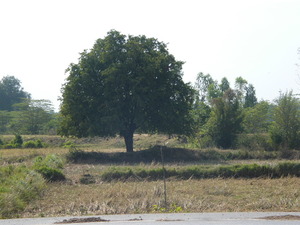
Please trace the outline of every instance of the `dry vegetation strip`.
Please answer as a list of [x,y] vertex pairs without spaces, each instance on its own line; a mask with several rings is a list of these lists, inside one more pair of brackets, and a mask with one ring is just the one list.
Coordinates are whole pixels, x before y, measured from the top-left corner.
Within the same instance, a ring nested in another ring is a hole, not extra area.
[[42,199],[36,201],[28,207],[21,216],[27,217],[46,216],[59,216],[70,215],[74,216],[85,215],[115,214],[132,213],[142,213],[170,211],[183,212],[221,212],[264,211],[300,211],[300,192],[299,188],[300,182],[300,178],[283,178],[281,179],[213,179],[180,181],[168,181],[167,185],[169,209],[165,210],[163,204],[163,187],[162,182],[157,181],[153,182],[116,182],[85,185],[77,184],[73,185],[60,183],[50,184],[48,189]]

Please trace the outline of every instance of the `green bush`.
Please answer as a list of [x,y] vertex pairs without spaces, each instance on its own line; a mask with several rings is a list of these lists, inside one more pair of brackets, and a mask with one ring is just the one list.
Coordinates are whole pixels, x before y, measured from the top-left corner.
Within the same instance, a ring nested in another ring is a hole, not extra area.
[[33,168],[43,176],[46,180],[51,182],[56,181],[61,181],[65,180],[65,177],[62,172],[61,169],[63,169],[64,162],[63,161],[60,157],[54,154],[50,155],[48,155],[45,157],[39,156],[35,158]]
[[23,140],[21,135],[15,135],[15,137],[11,142],[11,144],[17,148],[21,147],[23,143]]
[[28,141],[24,143],[23,142],[23,147],[26,148],[43,148],[44,146],[40,139],[34,141],[32,140]]

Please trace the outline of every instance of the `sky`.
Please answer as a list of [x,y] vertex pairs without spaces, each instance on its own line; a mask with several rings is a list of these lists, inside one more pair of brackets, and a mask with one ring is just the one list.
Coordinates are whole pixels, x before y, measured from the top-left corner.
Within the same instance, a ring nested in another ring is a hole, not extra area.
[[146,35],[168,44],[169,53],[173,54],[177,60],[184,61],[183,72],[183,80],[194,84],[198,73],[210,74],[214,79],[220,81],[223,77],[227,77],[233,87],[235,78],[241,76],[255,87],[258,100],[267,100],[271,101],[277,98],[281,92],[293,90],[295,94],[300,93],[300,68],[296,65],[300,63],[300,17],[300,0],[146,0],[0,0],[0,79],[8,75],[14,76],[19,79],[24,90],[30,93],[33,99],[46,99],[51,101],[58,112],[60,101],[61,89],[68,75],[65,71],[71,63],[77,63],[81,52],[92,48],[95,41],[99,38],[104,38],[109,30],[114,29],[126,35]]

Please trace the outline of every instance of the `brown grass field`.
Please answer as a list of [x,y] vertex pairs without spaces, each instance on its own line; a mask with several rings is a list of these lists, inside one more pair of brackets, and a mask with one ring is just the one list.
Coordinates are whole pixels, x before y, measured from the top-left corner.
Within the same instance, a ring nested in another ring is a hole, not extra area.
[[300,211],[300,192],[299,188],[300,182],[300,178],[283,178],[281,179],[213,179],[180,181],[167,181],[167,201],[170,207],[164,208],[163,186],[163,182],[117,182],[85,185],[81,184],[64,184],[58,183],[49,185],[43,197],[29,205],[21,216],[23,217],[60,216],[70,215],[74,216],[85,215],[117,214],[134,213],[175,212],[234,212],[257,211]]
[[[19,213],[18,217],[36,217],[93,215],[110,214],[172,212],[235,212],[258,211],[300,211],[300,178],[291,177],[276,179],[208,179],[196,180],[192,179],[186,180],[176,180],[171,178],[167,180],[167,206],[164,202],[164,190],[163,181],[125,181],[103,182],[96,177],[103,171],[113,165],[106,164],[84,164],[66,163],[64,170],[67,180],[66,182],[57,182],[49,183],[41,198],[31,202],[23,212]],[[69,150],[58,145],[57,146],[40,149],[0,149],[0,165],[15,164],[31,164],[33,158],[38,155],[57,154],[63,157]],[[124,151],[123,139],[71,140],[86,151],[117,152]],[[138,146],[136,150],[142,150],[166,139],[166,137],[142,136],[135,137]],[[89,174],[96,178],[95,184],[82,184],[78,181],[85,174]],[[271,164],[278,161],[272,160],[266,161],[244,160],[239,163],[266,163]],[[137,166],[154,167],[161,167],[159,163],[140,164]],[[172,139],[171,146],[177,146],[178,142]],[[169,164],[165,166],[187,166],[180,164]],[[41,137],[48,141],[50,137]],[[236,161],[227,163],[237,163]]]

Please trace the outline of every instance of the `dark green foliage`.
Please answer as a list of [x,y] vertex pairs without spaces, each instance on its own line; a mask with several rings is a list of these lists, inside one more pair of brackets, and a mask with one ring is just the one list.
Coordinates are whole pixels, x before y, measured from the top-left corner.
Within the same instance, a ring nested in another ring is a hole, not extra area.
[[20,80],[19,80],[13,76],[4,76],[0,82],[0,110],[12,111],[14,106],[14,104],[20,103],[24,101],[24,99],[30,99],[30,94],[29,94],[22,89]]
[[[212,166],[192,166],[176,168],[170,168],[166,169],[166,178],[170,178],[182,180],[191,179],[222,178],[276,178],[289,176],[293,176],[300,177],[300,163],[291,163],[287,162],[285,163],[280,163],[274,166],[266,165],[251,164],[239,165],[230,165],[214,167]],[[101,180],[109,182],[115,180],[119,180],[123,181],[130,180],[159,180],[163,179],[163,169],[161,168],[151,169],[123,167],[113,167],[102,173]]]
[[253,85],[251,84],[249,84],[249,85],[245,87],[245,90],[246,94],[245,92],[244,108],[253,107],[257,104],[257,101],[255,89]]
[[20,135],[15,135],[15,137],[11,142],[12,145],[16,148],[18,148],[22,146],[23,142],[22,136]]
[[189,115],[192,105],[194,93],[192,88],[183,82],[181,70],[183,63],[175,60],[174,56],[169,53],[166,45],[153,38],[147,38],[143,36],[125,36],[113,30],[103,39],[98,39],[90,51],[84,51],[81,55],[78,64],[71,64],[68,70],[69,74],[67,81],[62,90],[62,104],[61,111],[62,119],[59,133],[68,136],[113,136],[119,133],[125,140],[127,152],[133,152],[133,135],[135,131],[150,133],[156,132],[184,134],[191,132],[191,119]]

